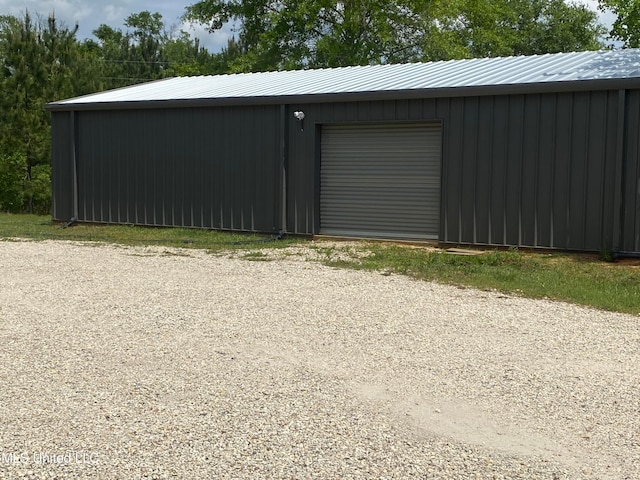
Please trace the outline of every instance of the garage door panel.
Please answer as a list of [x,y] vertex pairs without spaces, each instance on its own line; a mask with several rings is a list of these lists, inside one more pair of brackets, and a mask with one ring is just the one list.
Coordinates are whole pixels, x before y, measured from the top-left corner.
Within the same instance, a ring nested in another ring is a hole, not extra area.
[[321,233],[334,235],[412,239],[437,239],[439,231],[440,197],[441,131],[440,124],[358,125],[325,126],[322,131],[321,154]]

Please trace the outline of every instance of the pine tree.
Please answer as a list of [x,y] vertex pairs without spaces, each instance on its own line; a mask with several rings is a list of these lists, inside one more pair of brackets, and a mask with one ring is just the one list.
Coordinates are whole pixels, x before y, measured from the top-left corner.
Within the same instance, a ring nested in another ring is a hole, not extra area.
[[[54,17],[50,16],[46,21],[38,20],[34,22],[27,10],[22,18],[7,16],[0,18],[0,86],[2,93],[0,97],[0,149],[3,158],[15,160],[16,155],[22,158],[22,172],[24,195],[26,199],[25,210],[43,212],[48,210],[49,197],[48,190],[50,171],[50,126],[49,115],[44,109],[45,103],[67,97],[74,92],[72,63],[77,49],[75,34],[77,27],[72,30],[58,25]],[[40,201],[34,204],[34,198]]]

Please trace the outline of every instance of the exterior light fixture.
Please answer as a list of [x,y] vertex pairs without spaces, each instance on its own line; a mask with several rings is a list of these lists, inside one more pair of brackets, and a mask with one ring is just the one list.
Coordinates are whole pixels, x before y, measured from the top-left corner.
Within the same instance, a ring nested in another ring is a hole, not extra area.
[[300,122],[300,125],[301,131],[304,131],[304,123],[305,113],[302,111],[295,111],[293,114],[296,119],[296,120]]

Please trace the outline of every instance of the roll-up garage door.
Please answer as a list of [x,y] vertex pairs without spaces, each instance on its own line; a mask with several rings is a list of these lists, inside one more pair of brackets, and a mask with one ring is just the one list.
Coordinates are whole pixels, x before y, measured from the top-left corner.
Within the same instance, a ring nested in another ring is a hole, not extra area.
[[330,235],[379,238],[416,239],[439,239],[440,202],[441,128],[439,123],[427,124],[377,125],[332,125],[323,127],[321,140],[320,233]]

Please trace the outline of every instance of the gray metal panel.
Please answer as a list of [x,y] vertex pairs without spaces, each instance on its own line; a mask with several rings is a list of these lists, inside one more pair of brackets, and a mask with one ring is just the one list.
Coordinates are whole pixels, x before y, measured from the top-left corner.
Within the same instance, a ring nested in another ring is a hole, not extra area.
[[[476,227],[475,236],[482,238],[489,238],[491,234],[491,199],[492,191],[490,187],[491,183],[492,168],[479,169],[476,173],[477,185],[476,204],[474,206],[474,216]],[[478,106],[479,126],[477,141],[477,148],[482,150],[487,149],[491,152],[493,147],[491,143],[492,139],[493,129],[492,125],[494,105],[495,100],[494,97],[480,97]]]
[[535,195],[534,212],[534,222],[535,246],[553,246],[553,212],[554,194],[553,189],[555,181],[556,145],[558,133],[557,102],[556,98],[539,97],[540,105],[537,129],[538,133],[537,142],[537,154],[536,158],[537,168],[535,173],[537,186]]
[[[286,213],[288,231],[303,234],[319,233],[320,193],[320,125],[354,122],[381,123],[441,120],[443,135],[443,150],[440,240],[447,242],[595,250],[610,247],[614,235],[620,236],[620,251],[640,251],[640,203],[638,194],[640,142],[640,92],[631,89],[625,97],[616,91],[553,93],[472,98],[451,98],[296,104],[284,107],[290,120],[283,135],[281,107],[230,107],[78,112],[82,215],[90,221],[137,222],[153,225],[182,225],[269,231],[280,225],[283,136],[288,142],[287,208]],[[68,221],[71,210],[71,172],[72,136],[69,113],[53,113],[53,181],[55,218]],[[295,110],[304,110],[307,115],[304,132],[290,114]]]
[[[525,96],[519,95],[509,97],[508,114],[509,122],[507,131],[503,132],[502,142],[507,143],[508,159],[506,178],[506,192],[505,201],[500,205],[504,212],[504,222],[506,245],[522,245],[521,225],[522,173],[522,159],[524,138]],[[491,163],[491,158],[487,156],[486,152],[478,152],[477,160],[483,167]],[[462,196],[467,192],[460,192]]]
[[622,175],[623,179],[622,237],[622,243],[621,250],[628,252],[640,252],[640,136],[638,132],[640,132],[640,90],[627,91],[626,100],[626,114],[624,141],[624,163]]
[[551,208],[552,224],[550,246],[561,248],[566,247],[569,236],[569,207],[568,209],[571,174],[571,148],[573,125],[573,103],[574,99],[572,94],[557,95],[555,101],[556,109],[554,113],[556,119],[556,130],[554,154],[555,160],[553,175],[553,200]]
[[464,136],[465,131],[463,123],[464,119],[464,98],[459,98],[445,100],[448,105],[447,114],[443,120],[443,152],[442,185],[442,215],[440,239],[445,242],[460,242],[462,220],[460,214],[461,210],[461,195],[452,193],[462,191],[462,162],[458,161],[450,162],[449,158],[459,159],[463,158]]
[[54,112],[52,115],[52,169],[51,173],[52,187],[52,214],[53,220],[60,221],[70,221],[73,215],[73,140],[71,116],[72,114],[68,112]]
[[[468,238],[474,243],[476,242],[477,234],[476,206],[478,189],[477,180],[477,174],[480,167],[474,158],[479,147],[479,100],[477,96],[464,100],[465,115],[463,117],[462,130],[460,139],[462,148],[460,184],[460,192],[464,192],[464,195],[460,195],[460,213],[465,212],[469,221],[460,221],[460,234],[462,238]],[[462,215],[458,215],[458,221],[462,220]]]
[[539,183],[540,164],[542,160],[540,156],[540,121],[541,99],[540,95],[527,95],[525,99],[525,116],[522,130],[523,134],[522,154],[521,187],[520,226],[520,243],[524,245],[537,246],[539,238],[537,234],[538,222],[538,214],[543,212],[537,212],[538,198],[541,190],[546,190],[547,185]]
[[490,167],[491,175],[489,181],[489,185],[484,187],[491,193],[491,200],[489,220],[490,224],[487,239],[488,244],[506,244],[505,213],[504,206],[506,202],[507,188],[507,176],[509,161],[508,143],[504,137],[509,125],[509,106],[510,96],[501,96],[494,99],[491,119],[482,121],[485,126],[491,133],[485,131],[483,136],[490,144],[480,146],[492,160]]
[[[493,104],[486,98],[468,98],[452,101],[456,107],[443,119],[445,127],[444,146],[446,152],[443,182],[443,211],[446,228],[441,234],[444,241],[454,243],[483,244],[541,247],[597,251],[611,244],[614,212],[612,206],[615,193],[615,156],[618,91],[599,92],[589,92],[495,97]],[[487,205],[488,193],[491,204]]]
[[585,213],[584,209],[586,205],[585,188],[587,181],[587,139],[589,120],[589,98],[579,93],[574,95],[572,120],[571,145],[570,155],[567,155],[567,159],[570,163],[570,178],[568,186],[569,202],[567,207],[568,217],[568,240],[565,248],[582,249],[584,244]]
[[595,251],[611,248],[610,227],[608,227],[614,213],[611,207],[605,211],[605,206],[609,204],[608,199],[613,197],[613,193],[608,187],[614,179],[615,163],[615,156],[608,157],[607,152],[607,145],[615,145],[615,119],[609,117],[610,100],[614,101],[614,109],[616,96],[605,92],[592,92],[587,100],[589,105],[589,122],[586,141],[586,176],[583,188],[584,194],[584,218],[583,243],[580,249]]
[[345,236],[417,239],[437,239],[439,233],[440,203],[441,133],[440,124],[406,124],[378,125],[327,125],[322,128],[320,203],[320,233]]
[[307,97],[333,95],[337,96],[361,93],[420,92],[493,86],[510,87],[521,85],[552,85],[610,80],[640,79],[640,48],[613,51],[581,52],[498,58],[484,58],[410,64],[359,66],[325,69],[252,73],[206,77],[182,77],[163,80],[53,103],[48,106],[53,109],[97,105],[181,101],[235,99],[288,99],[294,102],[296,97]]
[[258,106],[237,108],[80,112],[78,121],[79,215],[80,221],[175,226],[270,232],[280,230],[281,158],[279,108]]

